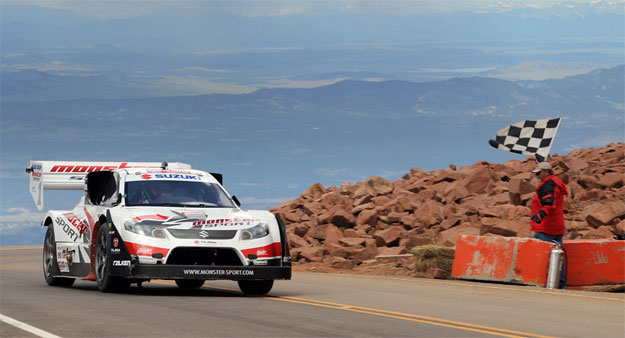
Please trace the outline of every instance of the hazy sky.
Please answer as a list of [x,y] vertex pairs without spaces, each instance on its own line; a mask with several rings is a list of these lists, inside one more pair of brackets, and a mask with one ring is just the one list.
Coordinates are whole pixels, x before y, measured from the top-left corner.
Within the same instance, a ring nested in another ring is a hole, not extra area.
[[[135,98],[222,93],[239,94],[272,87],[316,87],[347,79],[373,81],[394,79],[414,82],[437,81],[453,77],[487,76],[515,80],[543,80],[575,75],[623,63],[623,47],[625,0],[564,1],[556,0],[496,1],[492,0],[350,1],[229,1],[155,1],[149,0],[81,1],[47,1],[1,0],[3,107],[13,98],[24,101],[44,117],[50,107],[33,104],[41,100]],[[447,158],[429,159],[426,144],[410,131],[387,146],[388,138],[373,138],[363,149],[354,136],[367,135],[380,126],[360,122],[351,135],[318,122],[305,125],[310,140],[299,134],[292,144],[282,141],[288,130],[304,125],[254,130],[258,145],[220,125],[228,121],[225,116],[208,124],[201,114],[188,117],[200,121],[194,128],[174,129],[165,114],[151,131],[126,122],[126,107],[97,110],[88,104],[84,111],[65,109],[77,115],[49,119],[47,125],[25,113],[21,119],[8,120],[9,110],[2,117],[0,184],[0,243],[11,234],[17,243],[39,243],[43,235],[38,224],[44,215],[36,211],[27,190],[28,176],[23,172],[30,159],[78,160],[83,159],[155,161],[174,158],[202,169],[223,170],[230,188],[247,205],[273,206],[293,197],[317,181],[326,185],[360,181],[370,174],[397,180],[414,165],[431,171],[457,161],[458,154],[444,154]],[[590,128],[568,145],[564,143],[569,128],[580,122],[567,119],[555,145],[567,152],[577,147],[600,146],[622,138],[622,126],[600,132]],[[465,162],[514,158],[490,148],[485,137],[475,155],[463,154]],[[72,208],[77,198],[48,194],[46,208]],[[76,126],[77,121],[88,115],[118,127],[111,133],[96,124]],[[84,141],[106,132],[100,143],[121,141],[126,146],[93,146]],[[258,158],[256,149],[266,144],[273,154],[273,162]],[[203,131],[217,135],[209,149],[196,138]],[[520,121],[521,117],[505,119],[493,126],[487,137],[506,125]],[[613,121],[619,117],[588,114],[589,121]],[[385,157],[394,147],[399,155],[387,161],[375,159]],[[484,107],[478,114],[498,114],[496,107]],[[164,113],[184,115],[189,106]],[[292,169],[297,162],[310,163],[306,168]],[[342,161],[350,155],[356,160]],[[123,128],[135,128],[132,133]]]
[[101,0],[81,0],[23,1],[7,0],[3,4],[14,4],[38,6],[68,10],[102,20],[128,18],[166,11],[200,15],[204,12],[217,13],[226,13],[250,16],[272,16],[322,11],[328,9],[358,12],[367,12],[400,14],[404,13],[445,12],[466,10],[481,11],[503,11],[522,7],[545,8],[560,4],[587,4],[594,5],[601,3],[605,8],[616,11],[621,10],[625,0],[513,0],[406,0],[400,1],[360,0],[336,0],[332,1],[310,0],[227,0],[213,1],[195,0],[173,1],[151,0],[136,0],[132,1],[122,0],[105,1]]

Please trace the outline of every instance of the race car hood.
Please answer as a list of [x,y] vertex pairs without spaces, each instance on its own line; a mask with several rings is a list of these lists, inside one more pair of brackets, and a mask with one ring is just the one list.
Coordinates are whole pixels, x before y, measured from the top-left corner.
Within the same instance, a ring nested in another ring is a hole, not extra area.
[[270,213],[266,211],[254,210],[247,211],[236,208],[195,208],[139,207],[126,207],[112,211],[112,216],[114,223],[119,224],[129,221],[144,223],[159,224],[168,228],[175,229],[189,229],[193,228],[208,229],[224,229],[235,230],[248,228],[257,224],[271,222],[274,216]]

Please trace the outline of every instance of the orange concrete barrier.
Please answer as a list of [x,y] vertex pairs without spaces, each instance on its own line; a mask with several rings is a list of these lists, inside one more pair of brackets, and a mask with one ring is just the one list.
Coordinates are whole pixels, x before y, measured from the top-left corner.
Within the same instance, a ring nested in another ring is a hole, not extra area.
[[614,284],[621,284],[625,283],[625,241],[608,239],[600,239],[598,240],[572,240],[564,241],[563,245],[568,260],[567,269],[567,286],[584,286]]
[[[452,274],[455,278],[464,279],[546,286],[550,252],[555,245],[551,243],[529,238],[503,237],[493,237],[462,235],[457,240]],[[619,284],[625,284],[625,241],[620,241],[609,239],[597,240],[568,240],[563,242],[563,247],[566,252],[567,278],[567,287]]]
[[550,251],[555,245],[551,243],[529,238],[503,237],[493,237],[462,235],[457,240],[452,273],[455,278],[487,281],[491,281],[544,286],[546,283]]

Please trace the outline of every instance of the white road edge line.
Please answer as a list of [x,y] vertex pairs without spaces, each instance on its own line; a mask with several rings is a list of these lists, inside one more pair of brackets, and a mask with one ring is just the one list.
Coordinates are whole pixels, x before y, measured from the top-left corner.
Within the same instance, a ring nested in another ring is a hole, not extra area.
[[42,330],[27,324],[14,319],[4,315],[0,313],[0,321],[4,322],[8,324],[43,338],[61,338],[61,337],[48,332]]

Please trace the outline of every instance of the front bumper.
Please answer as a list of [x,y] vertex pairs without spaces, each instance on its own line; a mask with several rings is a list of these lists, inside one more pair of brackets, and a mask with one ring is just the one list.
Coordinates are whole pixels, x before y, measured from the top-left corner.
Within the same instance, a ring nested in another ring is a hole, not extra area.
[[278,259],[266,261],[266,264],[276,264],[274,265],[224,265],[232,263],[226,262],[212,261],[212,265],[206,261],[197,261],[201,264],[191,264],[183,260],[182,264],[148,264],[139,262],[137,256],[131,256],[115,225],[111,221],[110,211],[106,211],[109,229],[107,239],[107,246],[111,251],[112,259],[110,269],[111,275],[134,279],[190,279],[213,280],[262,280],[291,279],[291,259],[288,246],[285,227],[279,214],[275,215],[280,231],[282,257]]
[[125,273],[121,273],[122,276],[135,279],[190,279],[213,280],[263,280],[286,279],[291,279],[291,266],[226,266],[204,265],[168,265],[160,264],[156,265],[150,264],[137,264],[125,269]]

